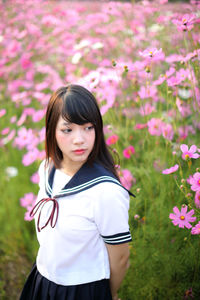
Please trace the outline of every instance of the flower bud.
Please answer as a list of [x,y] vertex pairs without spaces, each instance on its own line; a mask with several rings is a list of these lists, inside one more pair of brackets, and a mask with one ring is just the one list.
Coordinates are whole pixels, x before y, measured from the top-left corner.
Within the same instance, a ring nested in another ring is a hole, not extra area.
[[181,183],[185,183],[185,179],[183,179],[182,178]]
[[180,186],[181,191],[184,187],[183,185],[180,185]]
[[112,62],[112,66],[115,67],[117,64],[115,60],[113,58]]
[[135,221],[136,220],[140,218],[141,217],[137,214],[135,215],[134,216]]
[[141,189],[139,187],[138,189],[137,187],[136,192],[139,193]]

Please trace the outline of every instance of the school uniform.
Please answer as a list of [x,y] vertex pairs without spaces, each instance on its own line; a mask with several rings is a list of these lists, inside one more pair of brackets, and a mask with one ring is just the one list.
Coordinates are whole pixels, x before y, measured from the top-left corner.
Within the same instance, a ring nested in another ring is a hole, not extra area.
[[39,172],[40,180],[38,198],[34,209],[37,238],[40,245],[35,264],[31,273],[24,287],[20,300],[45,300],[49,299],[56,300],[112,300],[109,285],[110,271],[108,254],[105,243],[115,245],[132,241],[128,223],[129,194],[133,195],[124,188],[111,172],[107,170],[100,164],[96,162],[91,166],[86,162],[72,178],[51,165],[46,169],[44,160],[40,165]]

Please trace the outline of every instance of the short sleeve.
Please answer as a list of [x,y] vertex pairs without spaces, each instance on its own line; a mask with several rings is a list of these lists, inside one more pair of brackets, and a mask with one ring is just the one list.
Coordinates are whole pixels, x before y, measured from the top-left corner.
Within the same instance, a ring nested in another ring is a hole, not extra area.
[[132,240],[129,228],[128,219],[129,202],[130,200],[128,192],[120,186],[116,184],[107,182],[106,183],[102,183],[98,185],[98,191],[94,200],[94,220],[101,235],[105,243],[110,244],[119,244],[128,242],[132,241]]

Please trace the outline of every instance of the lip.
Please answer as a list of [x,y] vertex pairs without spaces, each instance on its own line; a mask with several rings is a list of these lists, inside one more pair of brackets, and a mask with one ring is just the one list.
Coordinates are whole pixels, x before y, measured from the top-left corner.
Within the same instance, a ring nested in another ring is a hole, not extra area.
[[76,149],[78,150],[74,150],[73,152],[78,155],[84,154],[86,150],[87,149]]

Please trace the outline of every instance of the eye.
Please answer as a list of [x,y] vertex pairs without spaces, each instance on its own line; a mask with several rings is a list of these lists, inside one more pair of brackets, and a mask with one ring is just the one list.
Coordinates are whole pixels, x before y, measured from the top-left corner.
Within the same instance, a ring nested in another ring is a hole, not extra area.
[[60,130],[64,133],[68,133],[72,131],[72,129],[68,128]]
[[92,125],[90,125],[86,127],[85,128],[86,131],[90,131],[90,130],[94,129],[94,126]]

